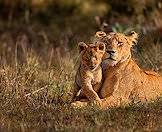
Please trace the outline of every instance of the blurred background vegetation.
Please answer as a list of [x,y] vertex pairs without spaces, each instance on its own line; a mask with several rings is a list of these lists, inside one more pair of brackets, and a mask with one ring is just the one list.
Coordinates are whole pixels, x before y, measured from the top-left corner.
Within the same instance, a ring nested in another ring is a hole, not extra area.
[[[4,52],[1,52],[1,57],[5,63],[12,63],[11,59],[6,59],[6,57],[12,58],[14,52],[9,52],[14,46],[17,42],[18,49],[17,51],[18,57],[22,58],[23,54],[25,54],[25,50],[33,48],[34,52],[42,57],[48,56],[47,58],[43,58],[44,61],[48,61],[49,56],[47,54],[51,49],[56,50],[61,50],[61,55],[76,47],[77,42],[86,40],[98,30],[102,29],[102,23],[106,22],[113,31],[126,33],[132,30],[137,31],[140,35],[140,39],[141,45],[152,45],[156,43],[161,43],[162,37],[162,0],[125,0],[127,1],[118,0],[53,0],[0,0],[0,41],[1,45],[0,49]],[[147,64],[150,67],[157,70],[157,67],[153,66],[155,64],[149,64],[154,62],[147,60],[146,55],[142,55]],[[50,63],[55,63],[52,59]],[[141,53],[144,49],[140,49]],[[21,60],[25,60],[24,58]],[[144,66],[145,68],[148,66]]]
[[[95,32],[99,30],[128,33],[129,31],[134,30],[140,35],[138,44],[132,50],[134,58],[141,67],[145,69],[157,70],[160,74],[162,70],[162,0],[0,0],[0,131],[8,130],[27,131],[40,129],[47,130],[73,130],[77,131],[87,130],[96,131],[105,128],[105,131],[109,130],[113,130],[117,131],[122,130],[124,131],[129,130],[156,130],[162,126],[161,115],[161,103],[153,104],[144,107],[142,106],[115,109],[107,112],[95,111],[84,111],[79,112],[71,109],[67,106],[71,101],[73,94],[73,84],[76,66],[78,58],[77,45],[78,41],[88,41]],[[108,27],[103,26],[107,23]]]

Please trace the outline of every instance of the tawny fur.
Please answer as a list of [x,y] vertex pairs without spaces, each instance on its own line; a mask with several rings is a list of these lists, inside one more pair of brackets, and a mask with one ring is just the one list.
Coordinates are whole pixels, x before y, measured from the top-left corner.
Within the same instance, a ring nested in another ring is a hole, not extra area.
[[[98,40],[106,43],[106,51],[104,56],[103,67],[104,70],[105,68],[103,86],[102,84],[101,90],[99,94],[102,99],[101,100],[100,107],[104,109],[111,108],[109,107],[115,106],[119,106],[123,104],[128,104],[132,102],[142,102],[151,101],[155,100],[161,96],[162,96],[162,77],[158,74],[156,72],[150,71],[145,71],[139,68],[139,67],[133,60],[131,56],[131,48],[133,44],[137,42],[138,36],[138,34],[134,32],[130,32],[132,33],[128,35],[125,35],[121,33],[111,33],[103,36],[98,34],[100,33],[98,31],[95,36],[99,39]],[[87,105],[87,103],[81,104],[83,106]]]

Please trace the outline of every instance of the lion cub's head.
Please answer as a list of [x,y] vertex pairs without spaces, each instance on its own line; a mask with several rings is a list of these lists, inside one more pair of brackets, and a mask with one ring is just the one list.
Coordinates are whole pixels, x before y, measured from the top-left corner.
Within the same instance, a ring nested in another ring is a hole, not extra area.
[[81,55],[80,58],[81,56],[80,62],[81,60],[81,65],[82,65],[86,68],[92,71],[93,71],[99,66],[102,61],[102,58],[105,52],[105,44],[101,42],[96,42],[95,44],[91,43],[87,44],[83,42],[80,42],[78,45]]
[[100,32],[97,32],[95,36],[99,39],[97,40],[104,42],[106,46],[106,51],[104,57],[104,62],[105,62],[109,65],[113,66],[121,62],[123,62],[128,59],[127,58],[131,57],[131,52],[130,50],[132,46],[136,43],[137,43],[138,35],[138,34],[133,31],[129,34],[127,35],[120,33],[116,33],[112,32],[108,34],[105,37],[105,35],[102,31],[98,31]]

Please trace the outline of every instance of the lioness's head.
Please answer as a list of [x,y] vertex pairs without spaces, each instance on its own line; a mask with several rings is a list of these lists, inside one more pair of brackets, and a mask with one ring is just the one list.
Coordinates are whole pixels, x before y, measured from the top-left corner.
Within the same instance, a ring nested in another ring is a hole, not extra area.
[[101,34],[100,31],[96,33],[96,35],[101,41],[105,43],[106,47],[106,51],[104,57],[104,62],[105,62],[109,65],[113,66],[119,63],[123,62],[128,59],[131,55],[131,51],[130,50],[132,46],[136,43],[137,43],[138,35],[137,33],[133,31],[127,35],[120,33],[116,33],[112,32],[103,37],[104,36],[99,34]]
[[101,42],[96,42],[96,44],[91,43],[87,44],[83,42],[80,42],[78,45],[81,55],[80,58],[81,56],[81,65],[82,65],[88,69],[93,71],[94,70],[99,66],[102,61],[102,58],[105,52],[105,44]]

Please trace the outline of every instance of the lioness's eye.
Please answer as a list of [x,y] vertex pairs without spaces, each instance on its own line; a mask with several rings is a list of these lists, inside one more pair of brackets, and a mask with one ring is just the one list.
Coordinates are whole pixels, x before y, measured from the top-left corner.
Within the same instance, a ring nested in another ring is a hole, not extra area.
[[122,46],[123,44],[123,42],[118,42],[118,46]]

